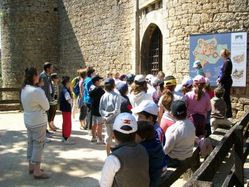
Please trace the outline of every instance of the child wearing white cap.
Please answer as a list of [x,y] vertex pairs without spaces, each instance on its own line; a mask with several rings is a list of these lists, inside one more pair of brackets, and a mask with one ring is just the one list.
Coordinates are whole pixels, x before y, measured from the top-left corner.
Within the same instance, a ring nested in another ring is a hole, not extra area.
[[122,186],[129,187],[133,186],[136,187],[149,187],[149,160],[148,155],[145,149],[142,145],[135,143],[135,137],[137,129],[137,123],[135,117],[128,113],[122,113],[117,116],[113,125],[113,131],[114,137],[119,146],[114,148],[112,154],[107,157],[104,164],[102,171],[100,182],[100,187],[115,187]]
[[205,73],[204,72],[200,61],[196,61],[193,63],[193,67],[196,71],[198,76],[199,75],[205,76]]
[[163,131],[157,122],[158,110],[158,106],[152,101],[145,100],[141,102],[141,104],[136,107],[132,109],[132,112],[137,115],[138,115],[138,120],[141,121],[150,121],[153,126],[155,130],[156,134],[156,138],[164,145],[165,141],[165,135]]

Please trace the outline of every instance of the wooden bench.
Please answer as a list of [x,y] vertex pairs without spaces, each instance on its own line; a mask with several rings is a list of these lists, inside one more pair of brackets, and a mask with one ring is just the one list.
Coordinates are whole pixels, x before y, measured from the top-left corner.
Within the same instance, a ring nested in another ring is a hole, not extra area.
[[229,186],[244,186],[244,170],[243,165],[246,159],[249,152],[249,145],[247,141],[249,134],[249,128],[248,124],[249,120],[249,113],[247,113],[241,121],[235,125],[229,130],[217,130],[225,134],[223,138],[218,142],[215,148],[212,152],[192,176],[190,180],[184,185],[185,187],[194,186],[213,186],[213,179],[219,167],[229,153],[233,153],[230,155],[233,157],[234,163],[229,174],[224,181],[222,181],[224,187]]
[[183,162],[180,167],[174,168],[167,168],[167,171],[162,174],[160,183],[159,187],[167,187],[172,185],[175,181],[179,179],[181,175],[187,171],[189,169],[191,169],[193,173],[200,165],[200,158],[199,154],[200,150],[199,147],[196,147],[193,153],[192,157],[189,158],[183,161]]

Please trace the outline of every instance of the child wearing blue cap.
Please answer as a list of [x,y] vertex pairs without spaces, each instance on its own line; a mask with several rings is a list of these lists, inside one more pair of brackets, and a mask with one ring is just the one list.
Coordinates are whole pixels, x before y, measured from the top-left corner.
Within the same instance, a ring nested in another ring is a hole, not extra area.
[[120,96],[118,93],[114,92],[115,84],[115,83],[114,79],[110,78],[106,78],[104,82],[105,88],[105,94],[101,97],[99,107],[99,112],[102,118],[104,119],[106,127],[106,134],[105,138],[106,148],[107,155],[111,154],[110,153],[112,141],[113,133],[112,129],[114,121],[116,117],[120,112],[120,107],[121,103],[120,100]]

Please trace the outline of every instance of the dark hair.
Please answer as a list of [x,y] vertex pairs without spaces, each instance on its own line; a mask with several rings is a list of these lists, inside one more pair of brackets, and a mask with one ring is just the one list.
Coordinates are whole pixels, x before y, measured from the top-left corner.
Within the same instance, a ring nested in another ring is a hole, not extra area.
[[146,117],[147,120],[150,116],[151,118],[152,116],[154,124],[157,120],[157,116],[149,113],[145,111],[143,111],[139,113],[143,115]]
[[87,70],[85,69],[81,71],[80,70],[79,76],[84,79],[85,78],[87,74]]
[[33,81],[34,76],[37,76],[38,74],[37,69],[34,67],[29,67],[31,68],[26,68],[25,71],[25,75],[23,85],[24,88],[26,85],[35,85]]
[[118,131],[114,130],[113,132],[116,139],[121,143],[131,142],[135,142],[135,133],[128,134],[124,134]]
[[153,125],[154,124],[152,124],[148,121],[139,121],[137,122],[138,128],[138,129],[136,133],[143,139],[147,140],[151,140],[151,139],[155,138],[155,131]]
[[91,77],[92,73],[96,72],[94,71],[96,70],[92,67],[88,67],[87,70],[86,74],[87,74],[88,77]]
[[57,73],[52,73],[51,75],[51,79],[54,80],[54,79],[58,79],[58,77]]
[[113,84],[105,84],[104,86],[106,91],[108,92],[112,91],[115,87],[115,85]]
[[45,62],[43,66],[45,72],[46,71],[48,71],[46,70],[52,66],[53,65],[49,62]]
[[216,89],[215,87],[214,93],[216,97],[221,98],[224,96],[225,90],[223,87],[217,87]]
[[63,76],[62,79],[62,85],[65,86],[69,81],[70,83],[70,77],[68,76]]

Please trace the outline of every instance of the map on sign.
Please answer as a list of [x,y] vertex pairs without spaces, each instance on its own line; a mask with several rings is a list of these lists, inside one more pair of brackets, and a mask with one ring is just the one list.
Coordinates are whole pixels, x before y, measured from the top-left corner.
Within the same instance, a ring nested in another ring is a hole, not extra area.
[[216,81],[219,75],[220,68],[223,64],[223,60],[220,56],[221,50],[225,48],[231,50],[231,58],[233,65],[232,76],[233,82],[233,86],[242,87],[246,87],[246,80],[247,58],[247,32],[234,32],[232,33],[205,34],[194,35],[190,35],[190,61],[189,63],[190,77],[195,77],[197,73],[193,67],[193,63],[197,60],[201,62],[205,74],[210,80],[211,86],[216,86]]
[[220,56],[220,54],[221,50],[225,48],[230,49],[230,43],[231,43],[226,37],[228,36],[220,35],[191,35],[190,40],[190,64],[189,62],[190,75],[192,78],[196,76],[196,69],[193,68],[193,63],[197,60],[201,62],[203,69],[205,74],[210,80],[211,85],[214,86],[216,85],[216,81],[218,77],[220,69],[223,63],[223,61]]
[[218,60],[220,59],[220,55],[219,55],[222,49],[227,48],[227,45],[225,44],[218,44],[216,38],[208,39],[210,40],[205,40],[201,38],[197,42],[196,48],[194,49],[193,54],[195,58],[195,60],[197,60],[201,61],[202,65],[204,66],[208,63],[213,64],[217,64]]

